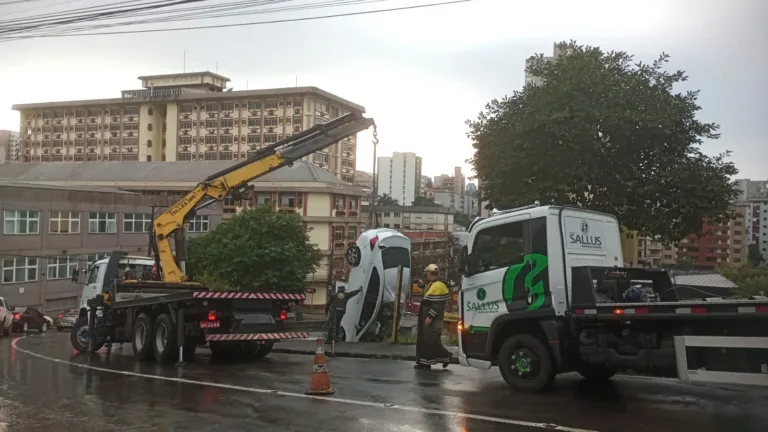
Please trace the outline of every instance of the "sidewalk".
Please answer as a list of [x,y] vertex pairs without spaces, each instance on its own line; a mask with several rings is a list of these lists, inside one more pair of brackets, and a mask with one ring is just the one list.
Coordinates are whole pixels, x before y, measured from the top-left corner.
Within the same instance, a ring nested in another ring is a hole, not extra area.
[[[332,346],[328,343],[325,344],[325,352],[328,357],[334,357],[364,358],[415,361],[415,345],[397,345],[386,343],[351,343],[339,342],[335,344],[335,352],[332,352]],[[317,344],[316,339],[309,340],[290,340],[281,342],[275,345],[272,352],[278,353],[314,355],[316,350]],[[456,356],[458,351],[458,347],[452,346],[445,347],[454,354],[453,363],[458,365],[458,360]]]

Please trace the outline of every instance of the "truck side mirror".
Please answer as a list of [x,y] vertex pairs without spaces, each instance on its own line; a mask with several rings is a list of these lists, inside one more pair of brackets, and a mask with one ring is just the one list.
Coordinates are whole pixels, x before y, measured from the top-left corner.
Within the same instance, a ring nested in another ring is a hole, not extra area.
[[459,271],[464,275],[470,275],[471,273],[470,263],[470,259],[467,246],[462,246],[461,251],[459,255]]

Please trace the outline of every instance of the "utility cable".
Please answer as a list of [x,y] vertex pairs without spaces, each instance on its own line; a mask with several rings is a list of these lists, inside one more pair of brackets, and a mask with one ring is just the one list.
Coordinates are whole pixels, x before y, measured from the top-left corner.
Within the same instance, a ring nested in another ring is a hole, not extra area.
[[471,2],[475,0],[453,0],[442,2],[391,8],[366,11],[362,11],[310,17],[295,18],[265,21],[199,26],[194,27],[150,29],[138,30],[86,33],[47,35],[46,34],[38,35],[23,36],[12,38],[1,39],[0,42],[5,42],[22,39],[43,38],[94,36],[149,33],[170,32],[210,29],[241,27],[284,23],[310,21],[334,18],[369,15],[382,13],[429,8]]

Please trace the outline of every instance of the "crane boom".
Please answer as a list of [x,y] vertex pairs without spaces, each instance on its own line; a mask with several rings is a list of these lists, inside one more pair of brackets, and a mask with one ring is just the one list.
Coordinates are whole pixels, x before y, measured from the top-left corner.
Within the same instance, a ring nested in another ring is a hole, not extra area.
[[282,167],[290,165],[295,161],[327,147],[341,140],[364,130],[375,124],[373,120],[356,113],[349,113],[323,124],[317,125],[258,151],[250,158],[212,175],[199,184],[189,193],[154,220],[152,231],[153,245],[157,258],[161,277],[164,282],[175,283],[187,281],[187,277],[177,263],[170,245],[169,238],[177,231],[200,209],[216,201],[223,200],[230,192],[246,190],[249,182]]

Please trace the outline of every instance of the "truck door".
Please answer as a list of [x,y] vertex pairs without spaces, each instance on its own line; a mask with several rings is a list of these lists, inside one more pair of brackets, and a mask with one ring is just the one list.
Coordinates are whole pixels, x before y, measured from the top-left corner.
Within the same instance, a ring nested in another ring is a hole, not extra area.
[[[477,334],[486,336],[495,317],[508,312],[508,308],[525,309],[520,300],[525,304],[526,298],[523,292],[514,292],[515,272],[520,273],[520,267],[525,265],[530,242],[529,214],[520,214],[498,220],[494,224],[484,226],[478,230],[474,236],[468,250],[471,270],[471,275],[464,278],[462,288],[464,325],[468,335]],[[464,347],[475,352],[481,352],[485,350],[484,342],[481,347]]]

